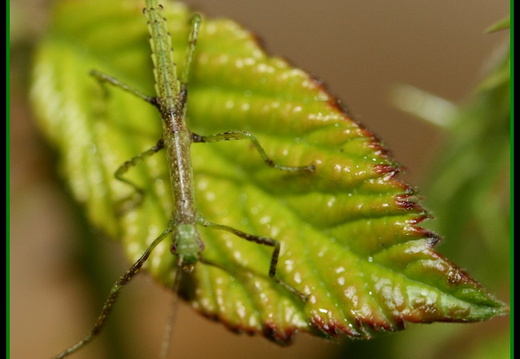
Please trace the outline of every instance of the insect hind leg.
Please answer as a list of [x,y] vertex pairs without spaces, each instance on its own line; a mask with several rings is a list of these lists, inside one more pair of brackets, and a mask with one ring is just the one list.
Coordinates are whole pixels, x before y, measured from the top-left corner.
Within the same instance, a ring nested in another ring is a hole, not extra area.
[[[114,175],[118,180],[131,186],[136,191],[136,195],[134,199],[128,198],[123,199],[124,205],[120,206],[119,212],[124,213],[140,204],[144,196],[144,190],[139,187],[124,177],[123,176],[128,170],[152,155],[164,148],[164,144],[162,138],[154,146],[142,153],[124,162],[116,171]],[[132,94],[141,99],[157,107],[157,98],[148,96],[142,93],[136,89],[126,84],[111,76],[96,70],[91,70],[89,74],[102,84],[108,83],[125,91]]]
[[191,20],[191,28],[188,43],[188,50],[186,54],[185,63],[185,68],[181,75],[180,79],[181,83],[188,84],[189,74],[191,67],[193,57],[195,50],[199,32],[202,21],[202,18],[200,14],[194,14]]
[[157,107],[157,101],[155,97],[148,96],[142,93],[138,90],[134,88],[129,85],[122,82],[111,76],[96,70],[92,70],[88,73],[101,83],[101,84],[108,83],[125,91],[132,94],[153,105]]

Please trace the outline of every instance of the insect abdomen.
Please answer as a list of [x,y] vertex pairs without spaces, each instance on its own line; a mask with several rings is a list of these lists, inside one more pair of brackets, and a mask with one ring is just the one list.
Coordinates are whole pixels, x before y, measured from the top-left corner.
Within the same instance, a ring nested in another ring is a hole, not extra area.
[[180,92],[180,82],[177,80],[176,67],[173,57],[173,51],[171,37],[168,31],[166,19],[162,15],[162,5],[158,4],[156,0],[148,0],[144,11],[148,21],[148,26],[150,33],[150,42],[152,53],[152,59],[154,67],[155,87],[156,93],[161,107],[166,108],[173,109],[175,105],[173,100],[177,97]]

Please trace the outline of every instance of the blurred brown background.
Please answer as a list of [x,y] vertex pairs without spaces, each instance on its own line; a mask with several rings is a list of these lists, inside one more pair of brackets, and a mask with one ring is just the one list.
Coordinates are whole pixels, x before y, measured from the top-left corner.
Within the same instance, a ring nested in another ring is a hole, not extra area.
[[[388,99],[391,87],[396,84],[410,84],[455,102],[463,101],[477,83],[484,65],[498,46],[508,44],[507,32],[485,35],[482,30],[510,13],[507,0],[441,0],[435,1],[387,0],[280,0],[276,1],[240,0],[191,0],[186,2],[209,16],[233,18],[261,37],[269,53],[287,58],[295,65],[324,80],[331,92],[341,99],[355,117],[381,138],[397,160],[407,169],[406,180],[420,188],[426,179],[421,175],[431,164],[442,136],[435,127],[412,118],[393,108]],[[52,152],[41,139],[35,128],[26,96],[29,84],[31,52],[44,28],[50,2],[34,0],[11,1],[11,98],[10,139],[11,191],[10,286],[11,358],[48,358],[80,339],[91,326],[101,306],[97,291],[104,298],[112,282],[128,267],[117,244],[103,239],[89,249],[98,252],[108,277],[105,287],[96,289],[85,283],[80,267],[77,240],[86,236],[100,238],[82,220],[79,209],[74,205],[56,174]],[[219,324],[207,321],[182,304],[175,321],[171,358],[322,358],[348,352],[340,345],[300,334],[291,348],[280,348],[261,338],[238,336],[227,331]],[[73,358],[110,358],[103,347],[121,339],[131,358],[156,357],[171,305],[171,296],[143,275],[124,291],[114,320],[124,327],[124,338],[114,338],[108,331],[88,349],[77,354]],[[398,349],[400,358],[448,358],[445,348],[432,346],[426,341]],[[434,328],[448,336],[455,325],[435,324],[431,326],[414,326],[393,336],[414,335],[418,337]],[[491,331],[508,319],[497,319],[474,325]],[[390,350],[382,358],[394,357]]]

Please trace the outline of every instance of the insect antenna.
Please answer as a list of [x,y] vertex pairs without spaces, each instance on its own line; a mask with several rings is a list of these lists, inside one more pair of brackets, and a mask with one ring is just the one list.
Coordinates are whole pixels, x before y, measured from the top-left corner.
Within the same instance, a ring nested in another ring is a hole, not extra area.
[[168,321],[166,325],[164,330],[163,339],[161,347],[161,351],[159,357],[161,359],[167,359],[169,351],[171,342],[173,336],[174,322],[177,314],[180,301],[179,300],[180,298],[178,294],[182,277],[183,272],[182,267],[182,260],[179,261],[172,286],[173,298],[172,296],[170,313],[168,317]]

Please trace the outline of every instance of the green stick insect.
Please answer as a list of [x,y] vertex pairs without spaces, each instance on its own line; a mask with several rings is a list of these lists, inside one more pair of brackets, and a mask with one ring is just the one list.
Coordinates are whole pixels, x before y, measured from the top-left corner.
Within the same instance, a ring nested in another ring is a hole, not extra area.
[[204,259],[201,255],[204,248],[204,243],[198,230],[197,225],[230,232],[246,240],[273,248],[269,269],[269,277],[305,301],[305,296],[276,277],[276,269],[281,245],[276,239],[249,234],[228,226],[210,222],[197,212],[194,202],[193,173],[191,161],[191,144],[196,143],[204,143],[235,140],[249,140],[267,165],[280,170],[307,173],[313,173],[316,167],[312,164],[305,166],[281,166],[270,159],[254,135],[244,131],[231,131],[205,136],[195,134],[188,129],[186,121],[188,90],[187,84],[190,66],[192,60],[201,23],[200,15],[193,16],[186,60],[186,66],[179,79],[176,72],[176,65],[173,59],[172,43],[162,11],[162,6],[155,0],[147,0],[143,11],[147,19],[154,70],[156,97],[147,96],[112,77],[94,70],[90,72],[97,80],[111,84],[131,93],[155,106],[159,111],[162,119],[163,135],[156,145],[124,163],[115,173],[115,177],[133,187],[141,197],[144,191],[123,176],[127,171],[148,157],[164,149],[169,166],[170,185],[172,193],[173,209],[167,228],[153,241],[137,261],[114,284],[93,327],[84,339],[59,354],[56,358],[64,358],[84,347],[95,338],[103,327],[121,290],[140,270],[156,246],[170,234],[172,238],[171,251],[177,258],[177,270],[173,286],[173,290],[177,292],[182,273],[191,273],[198,262],[218,266]]

